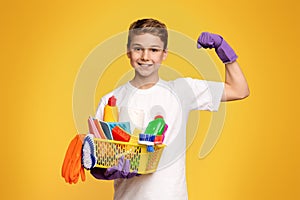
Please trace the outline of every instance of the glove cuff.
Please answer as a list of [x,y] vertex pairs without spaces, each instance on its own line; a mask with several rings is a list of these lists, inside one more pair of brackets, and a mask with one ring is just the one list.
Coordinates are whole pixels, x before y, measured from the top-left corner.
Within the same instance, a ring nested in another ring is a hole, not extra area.
[[222,61],[225,64],[230,63],[235,61],[238,57],[234,51],[224,39],[223,39],[220,46],[217,48],[215,50],[218,56]]
[[92,168],[90,171],[91,175],[97,179],[107,180],[111,180],[105,175],[106,173],[106,169],[104,168]]

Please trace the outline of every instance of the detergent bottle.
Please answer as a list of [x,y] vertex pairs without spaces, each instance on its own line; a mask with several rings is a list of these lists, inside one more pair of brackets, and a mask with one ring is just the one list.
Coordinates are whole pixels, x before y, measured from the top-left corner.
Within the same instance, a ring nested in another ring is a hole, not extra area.
[[154,144],[161,144],[163,140],[164,137],[163,134],[166,130],[167,129],[167,125],[164,120],[162,116],[158,115],[159,116],[156,116],[154,120],[150,121],[147,127],[146,128],[145,132],[140,134],[139,137],[139,144],[143,144],[147,145],[147,151],[150,152],[154,152]]
[[118,109],[116,105],[116,103],[117,99],[113,96],[111,96],[108,101],[107,105],[105,105],[104,110],[103,121],[108,122],[118,122]]
[[149,122],[149,123],[144,133],[147,134],[156,135],[154,136],[162,135],[164,131],[165,125],[166,124],[162,116],[161,115],[157,115],[154,119],[153,121]]

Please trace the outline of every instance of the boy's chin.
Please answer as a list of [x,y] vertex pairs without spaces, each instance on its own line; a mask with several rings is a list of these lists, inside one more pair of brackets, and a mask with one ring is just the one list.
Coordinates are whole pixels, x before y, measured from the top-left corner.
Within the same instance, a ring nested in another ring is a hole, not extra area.
[[142,78],[146,79],[150,78],[154,77],[152,78],[156,78],[158,77],[158,73],[154,71],[150,70],[152,71],[140,70],[136,70],[135,74],[136,72],[140,78]]

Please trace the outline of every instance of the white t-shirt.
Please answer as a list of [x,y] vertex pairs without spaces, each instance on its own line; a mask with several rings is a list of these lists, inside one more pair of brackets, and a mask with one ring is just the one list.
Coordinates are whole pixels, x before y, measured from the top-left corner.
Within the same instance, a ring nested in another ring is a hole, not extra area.
[[164,150],[156,172],[151,174],[143,175],[129,179],[117,179],[114,183],[115,192],[114,197],[115,200],[173,200],[181,200],[188,199],[186,183],[185,164],[186,134],[186,128],[189,112],[192,110],[202,110],[217,111],[224,88],[224,84],[220,82],[207,81],[189,78],[181,78],[171,81],[167,81],[161,80],[149,89],[138,89],[131,85],[129,82],[103,97],[100,102],[95,117],[100,120],[103,116],[103,110],[109,99],[113,94],[117,100],[117,106],[119,109],[119,121],[130,121],[131,130],[138,128],[142,130],[146,128],[149,122],[153,120],[156,115],[162,115],[165,121],[168,125],[168,129],[166,133],[164,142],[167,146]]

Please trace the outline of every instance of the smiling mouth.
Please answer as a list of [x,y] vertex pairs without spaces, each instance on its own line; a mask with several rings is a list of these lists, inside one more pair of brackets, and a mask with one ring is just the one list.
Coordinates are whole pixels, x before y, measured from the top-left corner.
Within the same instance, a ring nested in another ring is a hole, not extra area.
[[139,66],[144,67],[149,67],[153,65],[154,64],[148,64],[142,63],[138,63]]

